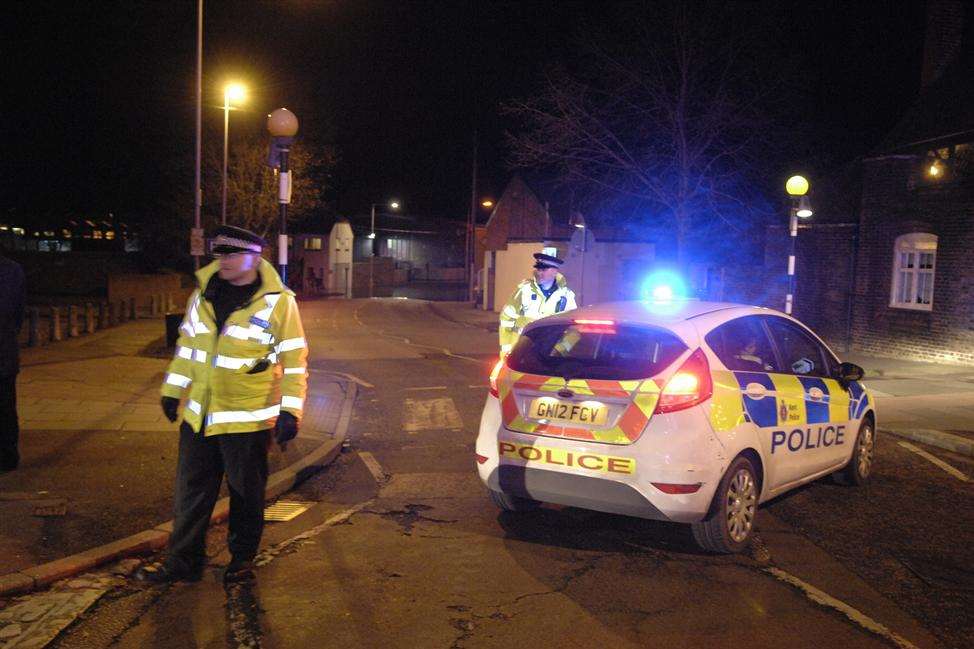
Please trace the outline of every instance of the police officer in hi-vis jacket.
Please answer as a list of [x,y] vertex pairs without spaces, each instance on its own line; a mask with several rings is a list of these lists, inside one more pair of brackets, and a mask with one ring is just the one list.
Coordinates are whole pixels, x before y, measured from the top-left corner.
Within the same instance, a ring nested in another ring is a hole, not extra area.
[[524,327],[531,322],[550,315],[577,308],[575,294],[568,287],[565,278],[559,271],[564,261],[556,257],[536,252],[533,256],[535,260],[533,277],[525,280],[520,283],[500,313],[499,336],[502,356],[509,353]]
[[141,568],[135,577],[153,583],[200,580],[205,562],[205,534],[225,474],[229,484],[230,506],[228,543],[232,558],[223,575],[226,582],[253,578],[253,561],[259,546],[263,525],[264,492],[268,475],[268,450],[272,436],[283,449],[297,434],[306,392],[308,350],[294,294],[284,284],[272,265],[260,257],[265,241],[250,231],[224,225],[216,231],[212,249],[216,260],[197,272],[198,286],[189,299],[176,350],[162,386],[162,410],[172,423],[180,416],[179,403],[183,400],[175,494],[175,519],[166,562]]

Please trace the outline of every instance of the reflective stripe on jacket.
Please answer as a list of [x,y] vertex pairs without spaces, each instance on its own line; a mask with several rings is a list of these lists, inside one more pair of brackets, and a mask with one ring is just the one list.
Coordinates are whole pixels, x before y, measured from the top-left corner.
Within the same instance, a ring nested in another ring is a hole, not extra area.
[[540,287],[533,277],[520,283],[500,313],[499,338],[502,353],[508,353],[526,325],[544,317],[577,308],[574,292],[568,288],[566,279],[559,272],[555,280],[557,287],[550,297],[546,298]]
[[183,418],[196,431],[203,429],[206,436],[271,429],[282,409],[301,419],[307,384],[307,345],[294,294],[285,286],[271,264],[262,258],[258,270],[261,284],[249,303],[230,314],[220,332],[216,331],[214,306],[204,295],[207,284],[220,268],[216,261],[197,271],[199,286],[190,297],[182,324],[175,354],[169,366],[161,390],[163,396],[179,398],[186,396]]

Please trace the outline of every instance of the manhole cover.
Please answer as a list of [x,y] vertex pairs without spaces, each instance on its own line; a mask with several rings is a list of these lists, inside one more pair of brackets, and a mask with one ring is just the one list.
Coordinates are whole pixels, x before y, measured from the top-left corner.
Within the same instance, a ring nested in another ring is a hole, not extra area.
[[264,517],[264,521],[283,522],[291,520],[307,510],[311,507],[313,503],[300,502],[294,501],[279,501],[265,508]]

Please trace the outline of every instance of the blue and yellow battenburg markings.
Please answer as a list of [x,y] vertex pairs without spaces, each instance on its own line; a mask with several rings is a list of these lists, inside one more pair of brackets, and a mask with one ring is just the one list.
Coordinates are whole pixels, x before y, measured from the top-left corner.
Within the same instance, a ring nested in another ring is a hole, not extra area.
[[[714,389],[711,412],[711,423],[716,431],[729,430],[748,422],[763,428],[834,423],[860,418],[868,406],[868,395],[858,382],[851,383],[848,393],[836,380],[773,373],[714,370],[712,374]],[[757,383],[777,396],[754,399],[744,392],[750,383]]]

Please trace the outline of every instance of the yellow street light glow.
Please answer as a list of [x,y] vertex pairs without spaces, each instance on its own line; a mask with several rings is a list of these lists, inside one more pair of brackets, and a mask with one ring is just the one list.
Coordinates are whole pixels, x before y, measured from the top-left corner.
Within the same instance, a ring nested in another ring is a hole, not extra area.
[[239,103],[244,101],[246,97],[246,89],[242,84],[236,83],[231,83],[226,85],[224,90],[226,102],[229,103]]
[[486,199],[482,201],[481,205],[486,208],[490,208],[494,205],[493,201],[488,199]]
[[803,176],[795,175],[788,179],[786,183],[786,190],[789,195],[796,196],[802,196],[806,194],[809,188],[809,183]]
[[393,201],[388,205],[393,209],[399,209],[400,205],[398,201]]
[[938,162],[932,162],[927,169],[928,175],[935,178],[941,175],[942,170]]

